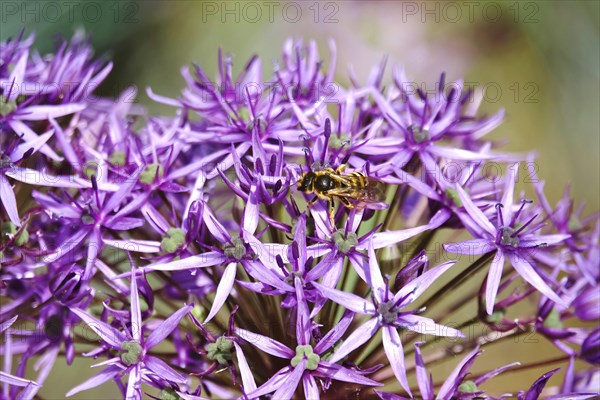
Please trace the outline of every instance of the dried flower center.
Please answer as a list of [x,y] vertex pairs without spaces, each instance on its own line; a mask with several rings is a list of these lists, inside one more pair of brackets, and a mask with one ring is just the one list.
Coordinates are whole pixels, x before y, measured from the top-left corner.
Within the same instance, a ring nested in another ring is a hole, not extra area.
[[0,100],[0,116],[4,117],[8,115],[17,109],[17,103],[15,100],[11,100],[7,101],[7,99],[2,96]]
[[346,254],[354,248],[358,243],[358,238],[357,233],[349,232],[347,236],[344,235],[344,231],[338,230],[332,235],[332,239],[338,249],[339,253]]
[[519,238],[515,235],[516,229],[509,227],[503,227],[501,228],[502,232],[500,241],[502,245],[507,246],[514,247],[518,247],[520,242]]
[[418,126],[411,126],[411,130],[413,134],[414,141],[419,144],[429,140],[430,139],[430,135],[428,130],[419,128]]
[[163,400],[181,400],[182,398],[171,388],[164,388],[160,393],[160,399]]
[[315,354],[311,345],[300,345],[296,347],[296,354],[291,360],[291,366],[296,367],[303,359],[307,358],[306,369],[311,370],[316,370],[320,361],[319,355]]
[[185,233],[182,229],[176,228],[171,228],[167,230],[167,235],[163,237],[160,247],[161,247],[161,250],[167,253],[172,253],[178,250],[185,242]]
[[146,166],[145,170],[141,174],[139,180],[146,184],[152,184],[155,178],[162,178],[164,170],[161,164],[153,163]]
[[210,343],[206,346],[207,354],[208,359],[215,361],[222,365],[227,365],[232,358],[233,342],[225,337],[221,336],[214,343]]
[[126,341],[121,344],[121,348],[124,352],[120,357],[121,361],[127,366],[132,366],[130,365],[136,364],[140,361],[143,351],[142,346],[136,341]]
[[398,318],[398,312],[395,308],[395,304],[394,300],[389,300],[389,301],[378,304],[377,311],[378,313],[386,324],[392,324],[396,322]]
[[347,135],[343,134],[339,137],[336,135],[332,135],[329,139],[329,148],[335,149],[339,149],[344,146],[350,144],[350,137]]
[[543,323],[543,326],[547,328],[562,329],[563,325],[559,311],[553,308],[549,313],[545,319]]
[[232,240],[233,244],[225,247],[224,250],[224,254],[229,258],[236,259],[234,260],[240,261],[246,254],[246,247],[244,242],[242,238],[237,237]]
[[464,382],[458,387],[458,392],[465,393],[474,393],[479,392],[479,388],[478,390],[476,383],[473,381],[469,380]]

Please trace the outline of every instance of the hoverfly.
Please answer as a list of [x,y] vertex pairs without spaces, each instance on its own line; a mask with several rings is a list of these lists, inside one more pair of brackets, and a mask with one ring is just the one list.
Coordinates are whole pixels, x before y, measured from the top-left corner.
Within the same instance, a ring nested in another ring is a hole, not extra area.
[[336,169],[329,167],[319,171],[313,171],[305,172],[297,183],[298,190],[308,194],[313,193],[316,195],[308,204],[310,208],[319,198],[328,201],[329,207],[329,216],[333,227],[334,225],[333,217],[334,205],[334,198],[338,198],[343,205],[348,208],[368,208],[370,204],[381,203],[385,201],[385,184],[378,180],[371,178],[360,172],[353,172],[343,175],[346,165],[342,164]]

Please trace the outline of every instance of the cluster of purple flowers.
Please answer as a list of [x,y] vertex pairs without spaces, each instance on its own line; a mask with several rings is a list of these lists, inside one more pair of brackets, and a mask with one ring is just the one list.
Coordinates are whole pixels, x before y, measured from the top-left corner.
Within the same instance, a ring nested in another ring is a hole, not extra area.
[[[98,97],[93,92],[109,74],[113,64],[94,57],[86,38],[78,34],[52,54],[43,57],[31,48],[35,38],[21,36],[0,43],[0,183],[1,205],[0,271],[1,399],[37,398],[51,370],[80,356],[96,359],[97,373],[84,382],[72,382],[67,397],[112,381],[126,399],[289,398],[473,399],[515,396],[529,400],[544,394],[562,398],[586,398],[598,395],[600,382],[600,218],[575,207],[567,192],[555,207],[551,206],[537,177],[533,155],[501,153],[485,136],[502,122],[504,112],[485,117],[476,116],[482,94],[464,89],[461,81],[446,83],[443,74],[435,92],[427,94],[413,86],[402,69],[395,69],[391,86],[382,87],[385,63],[375,66],[364,85],[351,75],[349,88],[335,82],[335,45],[331,43],[331,60],[326,68],[314,44],[288,40],[271,77],[265,83],[260,58],[252,58],[235,79],[231,58],[219,52],[217,80],[210,80],[199,66],[181,70],[187,85],[176,100],[148,91],[149,98],[174,109],[174,116],[150,115],[127,94],[114,100]],[[364,205],[357,194],[331,210],[323,199],[307,207],[313,196],[295,189],[304,173],[343,168],[386,183],[386,203]],[[558,349],[563,356],[527,364],[514,352],[514,363],[476,371],[472,367],[488,345],[511,346],[505,339],[533,332]],[[540,377],[527,388],[508,387],[502,393],[486,392],[485,382],[496,376],[536,368]],[[461,360],[446,377],[428,370],[462,352]],[[533,182],[532,199],[515,193],[515,183]],[[479,322],[496,334],[493,338],[468,329]]]

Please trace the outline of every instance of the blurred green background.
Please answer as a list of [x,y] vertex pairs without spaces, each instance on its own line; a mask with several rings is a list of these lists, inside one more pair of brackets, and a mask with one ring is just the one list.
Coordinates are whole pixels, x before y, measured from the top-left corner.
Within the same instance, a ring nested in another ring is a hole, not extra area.
[[[1,1],[0,34],[3,41],[25,27],[27,33],[36,32],[37,48],[43,53],[52,51],[57,36],[69,37],[79,27],[91,34],[98,55],[105,55],[115,62],[113,73],[101,89],[103,95],[114,96],[132,84],[139,88],[139,103],[149,106],[150,111],[172,114],[173,110],[151,103],[144,92],[150,85],[156,94],[177,97],[184,84],[179,71],[184,64],[199,63],[210,76],[215,76],[218,48],[233,54],[237,73],[253,53],[261,55],[266,78],[274,60],[279,60],[284,40],[289,37],[302,37],[306,41],[314,38],[320,46],[322,60],[329,61],[327,39],[334,38],[338,49],[337,81],[348,84],[347,66],[351,64],[361,83],[366,81],[370,67],[387,54],[390,64],[404,65],[409,78],[432,90],[441,72],[446,71],[448,81],[464,77],[467,82],[488,89],[481,111],[490,114],[504,106],[507,115],[505,123],[489,137],[496,139],[508,139],[507,150],[522,152],[537,149],[538,174],[547,181],[547,194],[552,204],[558,199],[566,183],[571,183],[573,196],[579,201],[586,201],[587,214],[599,209],[600,141],[600,84],[599,1],[508,2],[474,1],[469,2],[329,1],[278,2],[196,1],[75,1],[67,2]],[[79,361],[74,368],[54,371],[41,394],[46,398],[61,398],[72,383],[82,380],[71,375],[89,376],[95,371],[77,367],[91,364]],[[540,348],[521,344],[517,352],[488,352],[487,358],[491,366],[511,362],[517,353],[528,359],[543,359]],[[112,398],[118,396],[110,384],[100,389],[82,393],[79,398]],[[501,378],[496,386],[499,391],[504,383],[523,377],[523,387],[535,379],[535,373],[517,373]],[[557,354],[550,347],[544,355]],[[387,83],[391,75],[388,68]]]

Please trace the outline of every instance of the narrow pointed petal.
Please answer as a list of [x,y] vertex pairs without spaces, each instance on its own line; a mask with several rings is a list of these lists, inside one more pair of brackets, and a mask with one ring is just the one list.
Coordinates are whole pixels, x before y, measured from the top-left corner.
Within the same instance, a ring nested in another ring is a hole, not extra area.
[[327,287],[314,281],[313,286],[325,297],[343,306],[347,309],[357,313],[364,314],[375,315],[376,311],[375,307],[371,301],[368,301],[354,294]]
[[67,398],[82,391],[90,389],[98,386],[117,376],[122,370],[122,369],[116,366],[110,366],[105,369],[92,377],[81,384],[70,390],[66,395]]
[[141,240],[132,239],[126,240],[114,240],[110,239],[102,238],[102,242],[108,246],[114,247],[123,250],[131,252],[152,253],[156,253],[161,251],[161,243],[157,241]]
[[238,366],[240,373],[242,381],[243,389],[246,394],[251,392],[257,389],[253,374],[245,357],[241,347],[234,341],[233,343],[236,350],[236,357],[238,362]]
[[518,272],[520,276],[544,295],[559,305],[567,308],[569,305],[554,292],[544,281],[535,270],[531,264],[517,252],[508,253],[508,257],[516,271]]
[[373,244],[373,239],[369,241],[368,253],[369,263],[369,274],[367,283],[371,286],[372,292],[376,299],[378,303],[383,302],[388,289],[383,279],[375,254]]
[[473,256],[474,255],[480,255],[485,254],[496,249],[496,245],[489,239],[473,239],[455,243],[443,244],[443,247],[446,252]]
[[[224,256],[220,252],[213,251],[182,259],[160,264],[150,265],[146,267],[137,269],[138,273],[142,271],[177,271],[198,268],[208,267],[220,264],[225,260]],[[117,276],[117,279],[131,275],[131,271]]]
[[143,168],[138,167],[121,185],[118,191],[111,195],[111,196],[103,208],[103,212],[108,213],[116,209],[126,197],[130,195],[134,186],[135,186],[138,181],[139,176],[141,175]]
[[401,317],[398,321],[402,324],[406,324],[405,328],[422,334],[432,335],[435,336],[461,338],[466,337],[463,333],[456,329],[435,323],[432,319],[416,315],[407,315]]
[[0,382],[10,385],[12,385],[20,387],[24,387],[31,384],[37,386],[39,385],[36,382],[15,376],[2,371],[0,371]]
[[292,366],[286,366],[273,375],[270,379],[254,391],[246,394],[247,398],[251,400],[261,398],[259,397],[273,392],[280,388],[283,384],[287,383],[292,370]]
[[489,316],[493,313],[494,306],[501,279],[504,265],[505,257],[503,251],[499,249],[493,259],[490,268],[488,272],[486,284],[486,311]]
[[26,152],[32,149],[32,154],[38,151],[50,138],[55,133],[51,130],[39,136],[36,139],[22,143],[16,147],[10,156],[11,161],[15,162],[19,160],[23,157]]
[[339,322],[337,322],[327,334],[321,338],[321,339],[314,347],[314,352],[317,354],[321,354],[330,349],[344,334],[352,321],[355,314],[347,310],[342,316]]
[[124,334],[107,324],[93,317],[83,310],[76,308],[70,308],[70,310],[85,322],[95,333],[101,337],[104,342],[117,349],[121,349],[121,343],[127,340]]
[[320,400],[320,392],[318,387],[316,381],[312,375],[305,375],[302,380],[303,381],[304,395],[306,399],[315,400]]
[[412,295],[405,302],[405,304],[409,304],[419,297],[428,287],[436,281],[439,276],[440,276],[456,263],[456,261],[448,261],[448,262],[441,264],[436,267],[431,269],[409,282],[399,290],[394,297],[394,301],[398,301],[412,292]]
[[508,168],[508,173],[506,177],[504,192],[502,197],[501,202],[503,206],[501,210],[503,219],[505,225],[509,225],[511,221],[512,215],[515,181],[516,183],[517,177],[519,164],[515,163],[514,165]]
[[157,345],[161,342],[176,328],[183,317],[193,308],[192,305],[186,305],[174,313],[170,316],[157,327],[146,339],[143,346],[147,349],[150,349]]
[[395,328],[387,326],[382,329],[382,338],[384,349],[393,371],[396,377],[405,391],[412,397],[412,394],[409,387],[406,374],[406,370],[402,345],[400,338]]
[[354,383],[363,385],[380,386],[383,384],[368,378],[360,374],[342,366],[334,363],[325,361],[321,361],[317,370],[332,379],[344,382]]
[[256,185],[252,185],[245,208],[244,212],[243,221],[243,229],[250,233],[254,234],[258,226],[259,220],[259,210],[257,197],[256,193],[257,189]]
[[171,382],[178,383],[186,383],[188,379],[186,376],[176,371],[172,368],[166,363],[160,359],[153,356],[147,355],[144,359],[144,363],[146,367],[157,375]]
[[141,393],[141,365],[136,363],[129,371],[129,375],[126,390],[126,399],[137,400],[142,398]]
[[485,230],[492,238],[495,238],[496,232],[495,228],[488,219],[478,207],[473,203],[471,199],[460,185],[456,183],[455,189],[465,209],[469,215],[475,222],[478,226]]
[[310,344],[311,334],[311,320],[309,314],[308,305],[306,301],[303,285],[300,276],[295,276],[294,280],[297,305],[297,309],[296,336],[298,345],[306,345]]
[[10,177],[21,182],[33,185],[66,188],[87,188],[92,187],[90,183],[76,176],[53,176],[47,173],[45,170],[39,171],[33,169],[16,167],[5,172],[6,176]]
[[237,267],[237,263],[229,263],[225,269],[221,278],[219,282],[214,300],[210,311],[203,324],[207,323],[216,315],[223,305],[231,292],[235,280]]
[[141,313],[137,283],[137,278],[135,272],[135,265],[132,264],[132,275],[130,278],[131,281],[130,286],[130,304],[131,322],[132,326],[131,329],[133,338],[136,342],[140,343],[142,334],[142,326]]
[[482,353],[479,349],[479,346],[478,346],[470,353],[457,365],[439,390],[437,398],[445,400],[449,400],[456,390],[461,383],[464,377],[477,357]]
[[21,225],[17,207],[16,199],[11,185],[4,175],[5,174],[0,173],[0,188],[1,202],[11,221],[15,226],[20,227]]
[[420,346],[426,342],[416,342],[414,346],[415,350],[415,359],[416,369],[417,383],[421,394],[424,400],[433,400],[434,396],[433,387],[432,383],[425,367],[424,361],[421,353]]
[[306,363],[306,359],[302,359],[294,369],[288,376],[286,380],[286,384],[279,387],[275,392],[272,397],[272,399],[285,400],[290,400],[296,391],[299,384],[305,371]]
[[343,342],[335,351],[328,361],[334,363],[342,359],[350,353],[358,348],[373,337],[379,328],[379,324],[377,318],[373,318],[368,321],[357,328]]
[[23,113],[19,115],[19,120],[30,121],[47,120],[51,118],[57,119],[56,118],[82,111],[86,107],[84,104],[80,104],[70,103],[72,104],[52,105],[46,105],[30,106],[25,109]]
[[275,340],[265,336],[245,330],[240,328],[236,328],[235,331],[238,336],[256,347],[267,353],[280,358],[290,359],[295,356],[295,352],[281,343]]
[[[22,137],[23,140],[29,142],[37,139],[38,135],[28,126],[24,123],[18,120],[9,120],[8,125],[15,131],[17,135]],[[39,151],[43,154],[55,161],[62,161],[62,157],[58,156],[59,155],[46,144],[41,147]]]

